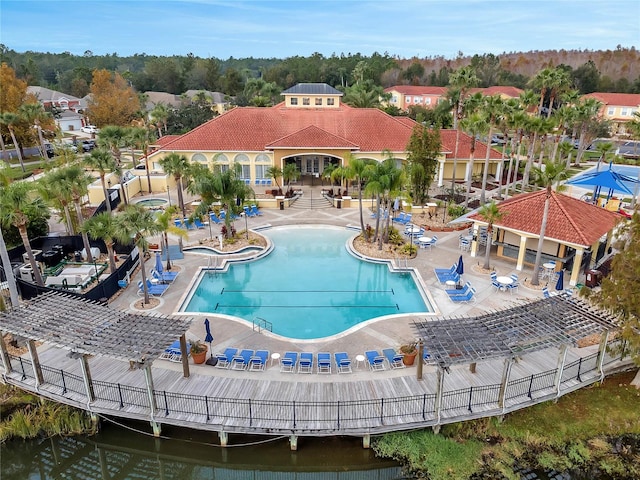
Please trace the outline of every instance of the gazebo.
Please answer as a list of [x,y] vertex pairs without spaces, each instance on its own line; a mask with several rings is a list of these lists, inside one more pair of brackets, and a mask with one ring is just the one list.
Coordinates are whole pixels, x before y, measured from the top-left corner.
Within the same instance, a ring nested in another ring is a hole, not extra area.
[[[542,255],[543,261],[555,261],[557,271],[566,268],[571,272],[570,285],[576,286],[585,254],[591,254],[590,265],[594,267],[599,257],[599,249],[603,238],[605,245],[604,251],[608,250],[611,242],[613,229],[623,217],[618,214],[569,196],[552,192]],[[493,225],[494,235],[492,244],[497,245],[497,256],[504,258],[513,258],[516,262],[516,270],[524,270],[525,264],[534,265],[546,196],[546,189],[535,192],[518,195],[500,203],[497,209],[504,214],[502,219]],[[470,256],[477,256],[479,232],[480,228],[487,226],[486,220],[477,212],[467,216],[473,223],[474,234]]]

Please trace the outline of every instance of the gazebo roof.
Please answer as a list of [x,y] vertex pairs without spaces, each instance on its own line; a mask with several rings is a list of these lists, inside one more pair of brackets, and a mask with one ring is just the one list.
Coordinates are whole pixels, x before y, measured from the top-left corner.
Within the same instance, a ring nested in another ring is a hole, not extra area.
[[[592,245],[600,238],[613,229],[616,224],[622,217],[618,214],[569,196],[552,191],[547,226],[545,232],[545,238],[588,247]],[[546,190],[541,190],[536,192],[514,196],[498,205],[498,210],[504,214],[501,220],[494,223],[495,227],[519,231],[539,235],[546,197]],[[481,215],[477,213],[468,216],[470,220],[485,222]]]
[[77,298],[56,292],[43,294],[9,312],[0,312],[0,323],[3,331],[35,341],[41,341],[72,352],[90,355],[96,355],[140,363],[150,363],[162,354],[167,347],[187,331],[192,319],[174,318],[152,314],[138,315],[121,312],[95,302]]
[[414,322],[414,328],[417,334],[423,341],[425,350],[429,353],[428,363],[439,365],[463,364],[498,357],[510,357],[565,344],[575,345],[577,341],[593,334],[616,328],[613,317],[606,313],[577,298],[560,295],[504,310],[466,318],[452,318],[419,322]]

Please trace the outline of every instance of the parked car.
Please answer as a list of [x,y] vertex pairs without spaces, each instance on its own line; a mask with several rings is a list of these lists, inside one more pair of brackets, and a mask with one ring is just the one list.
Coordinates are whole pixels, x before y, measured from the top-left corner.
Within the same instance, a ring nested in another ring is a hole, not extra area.
[[95,148],[96,146],[96,142],[93,140],[83,140],[82,143],[82,148],[84,152],[89,152]]
[[92,125],[87,125],[82,127],[81,126],[81,131],[85,133],[95,134],[99,132],[99,130],[96,126]]
[[491,141],[491,145],[504,145],[506,142],[503,136],[504,135],[495,134],[497,135],[493,135]]

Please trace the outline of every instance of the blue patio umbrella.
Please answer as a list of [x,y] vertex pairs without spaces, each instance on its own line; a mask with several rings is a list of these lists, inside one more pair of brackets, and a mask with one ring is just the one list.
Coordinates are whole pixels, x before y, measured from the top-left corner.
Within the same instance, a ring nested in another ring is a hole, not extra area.
[[206,333],[205,340],[210,346],[210,355],[212,355],[212,343],[214,339],[210,329],[210,323],[208,319],[209,318],[205,318],[204,322]]
[[463,258],[462,255],[460,255],[459,260],[456,267],[456,273],[459,273],[457,274],[462,275],[464,272]]
[[633,194],[625,182],[629,184],[638,184],[638,180],[614,171],[611,162],[608,169],[601,171],[583,174],[567,182],[567,184],[575,185],[590,186],[596,187],[595,198],[600,194],[600,190],[604,188],[608,190],[607,200],[612,196],[615,191],[627,194]]
[[156,252],[155,261],[155,269],[158,273],[162,273],[163,271],[162,260],[160,252]]
[[557,282],[555,288],[558,291],[562,291],[564,288],[563,283],[564,273],[564,269],[559,272],[558,273],[558,277]]

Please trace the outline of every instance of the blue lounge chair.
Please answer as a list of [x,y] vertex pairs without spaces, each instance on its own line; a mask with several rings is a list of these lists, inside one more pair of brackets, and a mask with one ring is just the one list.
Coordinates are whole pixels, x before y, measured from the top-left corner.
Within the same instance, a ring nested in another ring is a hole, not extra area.
[[174,225],[177,227],[181,228],[185,228],[185,226],[181,219],[175,219],[174,221]]
[[205,227],[205,225],[203,224],[199,218],[194,218],[193,222],[196,228],[197,227],[199,229],[204,229]]
[[245,205],[243,208],[244,212],[247,217],[254,217],[255,215],[250,209],[249,207]]
[[[158,358],[168,360],[174,362],[180,362],[182,359],[182,354],[179,340],[176,340],[168,347],[165,350]],[[189,354],[191,345],[188,341],[187,344],[187,355]]]
[[254,350],[250,349],[242,349],[238,354],[233,357],[230,368],[233,370],[247,370],[251,359],[254,355]]
[[265,370],[266,366],[269,356],[269,351],[265,350],[256,350],[254,354],[251,358],[249,362],[249,371],[261,371]]
[[337,368],[338,373],[352,373],[351,360],[346,352],[335,352],[334,355],[335,361]]
[[382,350],[382,352],[386,359],[391,369],[405,368],[403,361],[403,355],[398,353],[392,348],[387,348]]
[[475,295],[476,291],[472,286],[469,290],[467,294],[463,295],[449,295],[450,300],[455,303],[464,303],[475,302]]
[[298,364],[298,373],[312,373],[313,369],[313,354],[309,352],[302,352],[299,359]]
[[450,269],[434,268],[434,272],[440,283],[444,283],[449,280],[453,280],[457,281],[459,280],[459,276],[456,272],[457,267],[457,263],[454,263]]
[[237,348],[232,348],[230,347],[225,349],[224,353],[219,353],[214,356],[217,358],[216,368],[228,369],[232,362],[234,357],[238,352]]
[[209,214],[210,220],[211,221],[212,221],[216,224],[220,224],[221,222],[221,221],[215,213],[216,212],[212,212]]
[[398,216],[393,218],[392,219],[393,222],[404,223],[406,216],[405,212],[400,212]]
[[287,351],[281,358],[280,363],[280,371],[283,372],[293,373],[296,369],[298,360],[298,353],[296,352]]
[[263,215],[261,211],[260,211],[256,205],[251,205],[251,209],[252,213],[256,216],[261,216]]
[[[170,285],[155,284],[151,283],[147,278],[147,288],[149,295],[156,296],[162,296]],[[143,296],[144,292],[143,282],[139,280],[138,285],[138,294]]]
[[469,282],[466,282],[461,289],[446,289],[445,292],[450,296],[463,295],[467,295],[471,286]]
[[324,352],[319,352],[317,355],[317,374],[331,374],[331,357],[330,353]]
[[384,357],[379,354],[381,353],[371,350],[373,351],[366,351],[365,356],[368,362],[370,370],[375,371],[380,371],[385,370]]
[[412,218],[412,214],[410,212],[409,214],[406,214],[405,218],[402,220],[397,221],[402,224],[406,225],[410,223]]
[[186,218],[182,221],[184,221],[184,224],[187,230],[192,230],[196,229],[196,226],[188,219]]
[[163,283],[170,283],[174,281],[179,274],[179,272],[174,272],[166,271],[158,272],[155,268],[151,270],[151,274],[154,278]]

